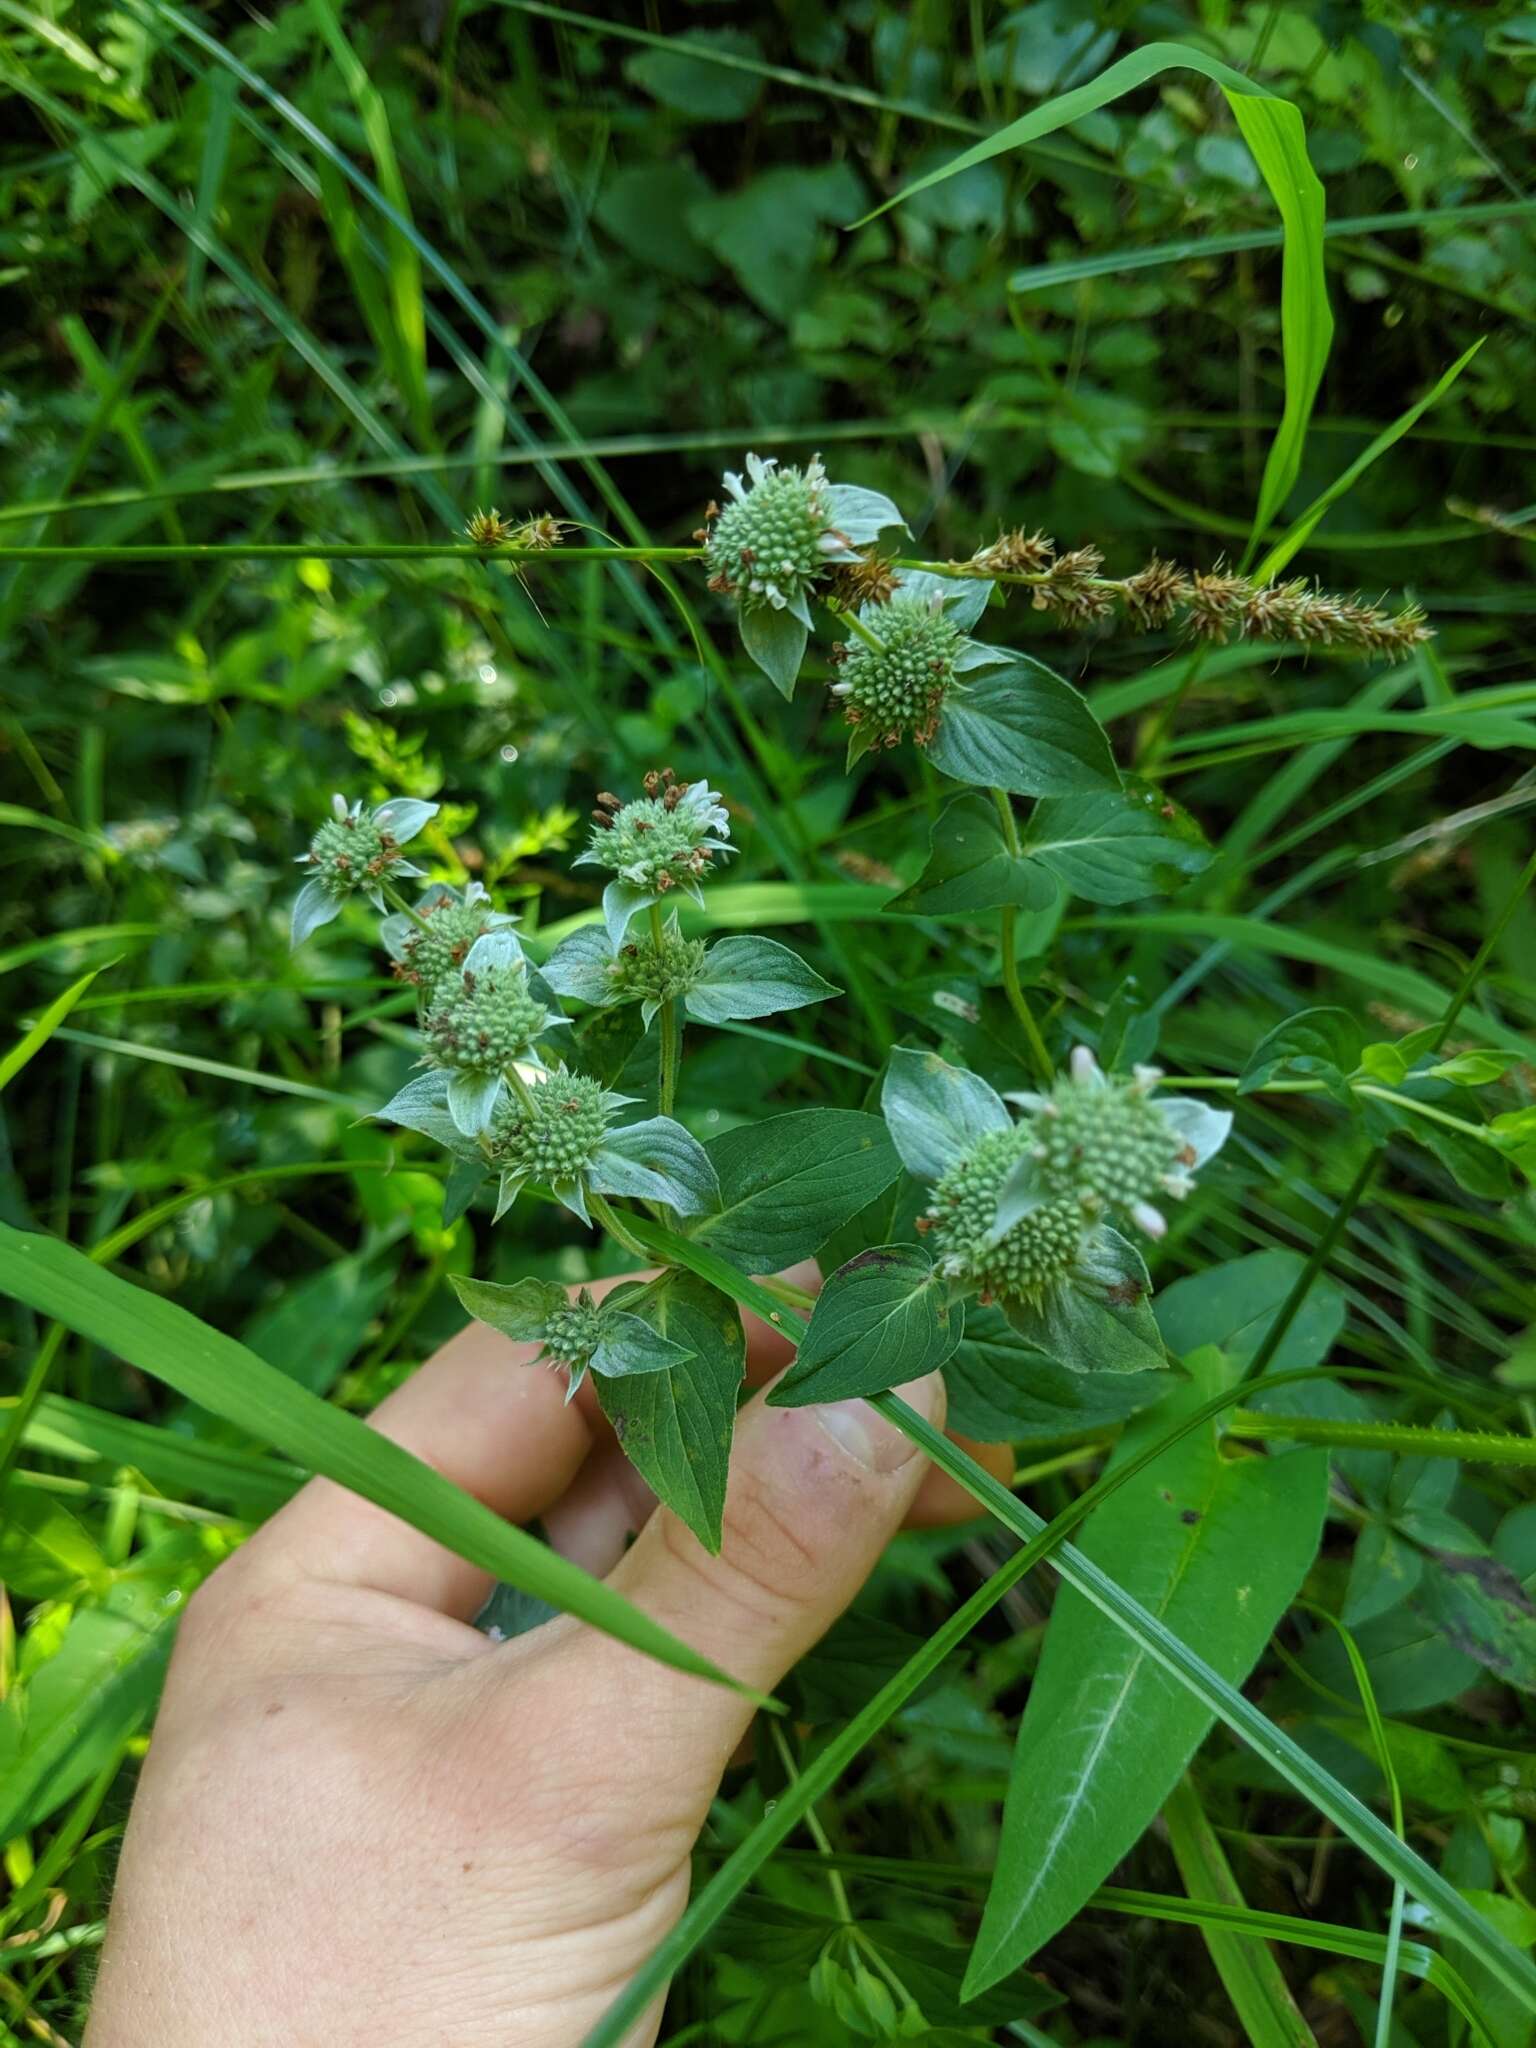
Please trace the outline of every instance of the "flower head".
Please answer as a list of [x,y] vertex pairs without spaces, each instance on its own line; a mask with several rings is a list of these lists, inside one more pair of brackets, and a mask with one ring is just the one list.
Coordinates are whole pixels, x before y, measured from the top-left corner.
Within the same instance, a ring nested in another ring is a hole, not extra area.
[[691,1351],[665,1338],[625,1304],[634,1301],[643,1306],[643,1292],[631,1287],[618,1290],[607,1300],[598,1303],[585,1287],[573,1298],[563,1288],[534,1277],[508,1284],[452,1276],[460,1301],[476,1318],[517,1342],[539,1347],[530,1363],[568,1372],[567,1402],[573,1397],[589,1369],[605,1378],[663,1370],[687,1361]]
[[702,903],[699,883],[717,858],[731,854],[729,817],[717,793],[704,782],[679,783],[668,768],[645,776],[645,796],[625,802],[606,792],[599,798],[590,844],[573,865],[594,864],[611,869],[615,878],[604,892],[604,911],[610,937],[617,947],[635,914],[677,889]]
[[419,877],[423,871],[403,857],[402,849],[438,811],[439,805],[412,798],[392,798],[365,814],[361,799],[349,807],[339,793],[332,798],[332,815],[324,821],[297,862],[311,871],[294,904],[291,943],[295,948],[315,930],[338,916],[347,897],[360,890],[381,911],[385,906],[383,883],[393,876]]
[[1182,1199],[1193,1187],[1192,1171],[1219,1150],[1231,1127],[1231,1116],[1189,1099],[1153,1095],[1162,1077],[1158,1069],[1138,1065],[1130,1076],[1105,1076],[1089,1047],[1079,1046],[1073,1051],[1067,1075],[1059,1077],[1049,1094],[1019,1093],[1007,1098],[1031,1112],[1026,1129],[1033,1178],[1049,1196],[1074,1199],[1091,1215],[1111,1209],[1125,1215],[1150,1237],[1162,1237],[1167,1223],[1158,1204],[1163,1198]]
[[842,699],[846,723],[863,729],[867,744],[896,745],[909,734],[920,747],[932,739],[940,709],[956,677],[956,658],[965,644],[962,632],[946,613],[941,597],[898,592],[877,613],[878,647],[858,638],[847,645],[833,693]]
[[733,596],[744,607],[770,606],[802,613],[807,593],[825,576],[832,562],[851,558],[854,551],[849,536],[837,529],[829,479],[818,455],[803,469],[749,453],[746,458],[748,481],[729,471],[723,480],[728,501],[709,527],[705,547],[711,587]]
[[616,1110],[632,1099],[608,1093],[594,1077],[562,1068],[554,1070],[545,1082],[531,1090],[527,1103],[512,1094],[502,1098],[491,1121],[487,1150],[493,1163],[520,1182],[529,1178],[554,1187],[577,1179],[590,1168]]
[[392,959],[395,976],[417,989],[426,1004],[440,981],[461,971],[473,945],[484,933],[510,927],[513,921],[507,914],[496,911],[483,884],[472,880],[462,892],[441,884],[419,899],[414,914],[396,913],[382,921],[380,935]]
[[445,973],[434,983],[421,1021],[430,1061],[449,1072],[448,1105],[457,1127],[471,1138],[490,1128],[507,1069],[517,1063],[539,1064],[533,1051],[535,1041],[559,1018],[531,987],[528,966],[511,931],[496,929],[474,940],[460,968]]
[[951,1277],[977,1285],[984,1296],[1036,1302],[1074,1270],[1090,1222],[1080,1204],[1069,1196],[1039,1201],[999,1236],[996,1229],[1001,1191],[1017,1164],[1029,1154],[1029,1128],[1014,1124],[988,1133],[939,1178],[924,1220],[940,1267]]
[[861,566],[859,550],[879,541],[882,535],[906,531],[898,508],[884,495],[861,487],[831,483],[818,455],[802,469],[748,453],[745,478],[730,472],[724,477],[725,508],[712,504],[696,537],[703,544],[710,588],[735,599],[745,650],[787,698],[792,694],[811,625],[808,597],[843,565]]

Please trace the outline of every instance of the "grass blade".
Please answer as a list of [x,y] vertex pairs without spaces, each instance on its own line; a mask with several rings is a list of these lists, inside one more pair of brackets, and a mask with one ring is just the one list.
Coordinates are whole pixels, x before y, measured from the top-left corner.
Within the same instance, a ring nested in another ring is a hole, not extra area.
[[306,1468],[358,1493],[489,1572],[680,1671],[737,1688],[726,1674],[611,1590],[458,1488],[432,1468],[361,1421],[311,1394],[238,1342],[214,1330],[176,1305],[108,1273],[68,1244],[0,1225],[0,1286],[29,1306],[80,1333]]

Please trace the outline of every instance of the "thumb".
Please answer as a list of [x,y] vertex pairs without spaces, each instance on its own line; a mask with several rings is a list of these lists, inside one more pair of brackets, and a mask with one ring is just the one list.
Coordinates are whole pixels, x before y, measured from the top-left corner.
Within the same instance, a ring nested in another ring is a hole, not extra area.
[[[912,1504],[928,1465],[916,1446],[861,1399],[801,1408],[768,1407],[761,1391],[738,1417],[719,1554],[713,1557],[670,1510],[659,1509],[610,1576],[608,1584],[755,1691],[770,1692],[794,1662],[824,1634],[857,1593]],[[753,1714],[751,1704],[723,1687],[685,1676],[597,1635],[585,1634],[580,1654],[597,1665],[587,1698],[611,1702],[624,1719],[628,1747],[654,1739],[673,1795],[702,1815]],[[942,1427],[945,1401],[943,1379],[936,1373],[896,1390],[921,1414]]]

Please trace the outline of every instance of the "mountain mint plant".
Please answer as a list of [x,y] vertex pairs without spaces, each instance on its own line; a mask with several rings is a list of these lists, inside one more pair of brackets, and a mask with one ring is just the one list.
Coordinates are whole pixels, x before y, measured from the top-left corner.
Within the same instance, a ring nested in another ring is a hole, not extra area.
[[[981,631],[1020,588],[1033,608],[1086,627],[1121,606],[1145,630],[1181,618],[1198,639],[1226,607],[1246,632],[1283,617],[1297,633],[1320,632],[1327,602],[1221,573],[1187,576],[1163,562],[1113,584],[1092,547],[1061,554],[1041,533],[1007,535],[960,563],[903,559],[904,519],[881,494],[831,482],[818,458],[800,468],[749,455],[698,536],[705,581],[733,606],[747,652],[789,698],[815,631],[824,626],[821,666],[850,735],[846,768],[906,745],[922,751],[931,844],[921,873],[869,869],[894,883],[889,912],[935,933],[958,925],[981,997],[903,989],[845,926],[829,925],[823,951],[884,1041],[863,1110],[804,1103],[734,1125],[691,1085],[685,1031],[735,1032],[822,1052],[811,1010],[840,996],[839,984],[776,938],[736,930],[714,883],[761,812],[730,805],[704,772],[649,771],[632,793],[599,792],[573,871],[601,870],[602,896],[542,933],[454,869],[446,835],[435,846],[447,872],[409,902],[397,884],[421,873],[400,851],[438,810],[416,798],[336,805],[312,837],[293,928],[297,945],[359,894],[386,911],[379,937],[414,1006],[419,1069],[375,1115],[444,1149],[446,1217],[477,1209],[498,1225],[519,1196],[538,1195],[660,1276],[599,1301],[534,1277],[454,1281],[466,1308],[596,1392],[639,1469],[708,1544],[718,1542],[742,1337],[729,1286],[819,1253],[830,1272],[815,1304],[785,1297],[799,1357],[771,1398],[785,1403],[879,1393],[940,1364],[953,1373],[960,1409],[984,1351],[990,1391],[983,1429],[1042,1374],[1136,1374],[1166,1364],[1138,1239],[1155,1245],[1231,1132],[1232,1115],[1172,1086],[1148,1062],[1156,1033],[1119,998],[1099,1010],[1046,965],[1065,901],[1118,905],[1159,894],[1210,859],[1196,822],[1154,785],[1125,782],[1101,725],[1073,684]],[[1010,1331],[1013,1395],[996,1382],[997,1330]],[[812,923],[815,893],[798,885],[778,899]],[[1052,991],[1039,1016],[1025,981]],[[1354,619],[1385,647],[1392,631]]]

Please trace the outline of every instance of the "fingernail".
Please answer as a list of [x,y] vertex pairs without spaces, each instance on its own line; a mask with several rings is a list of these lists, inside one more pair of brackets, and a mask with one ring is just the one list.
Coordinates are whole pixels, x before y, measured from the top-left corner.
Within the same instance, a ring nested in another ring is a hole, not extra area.
[[[885,1476],[896,1472],[918,1453],[918,1446],[861,1398],[820,1405],[812,1410],[821,1429],[849,1456],[868,1471]],[[940,1384],[935,1374],[893,1390],[920,1413],[931,1418],[935,1412]]]

